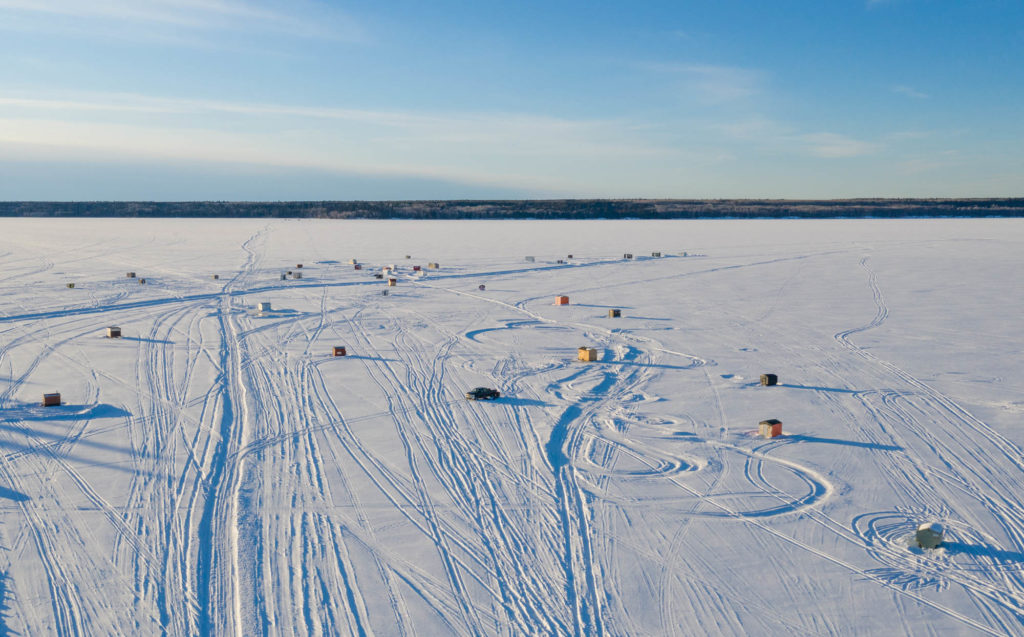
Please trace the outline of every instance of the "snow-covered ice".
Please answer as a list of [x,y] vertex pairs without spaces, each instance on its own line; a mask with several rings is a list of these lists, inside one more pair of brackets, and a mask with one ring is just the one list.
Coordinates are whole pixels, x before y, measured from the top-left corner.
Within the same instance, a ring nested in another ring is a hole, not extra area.
[[[1024,286],[1024,221],[1007,219],[760,221],[393,221],[0,219],[0,634],[351,635],[996,635],[1024,633]],[[924,521],[942,524],[946,542],[935,551],[917,548],[913,533]],[[467,402],[463,393],[480,385],[501,390],[497,401]],[[758,422],[781,419],[783,436],[758,438]],[[396,265],[396,287],[373,277],[386,265]],[[42,408],[42,393],[60,391],[64,405]],[[598,362],[576,361],[579,346],[597,348]],[[758,385],[766,371],[780,375],[778,387]],[[121,326],[122,339],[106,338],[107,326]],[[302,279],[280,277],[302,262]]]

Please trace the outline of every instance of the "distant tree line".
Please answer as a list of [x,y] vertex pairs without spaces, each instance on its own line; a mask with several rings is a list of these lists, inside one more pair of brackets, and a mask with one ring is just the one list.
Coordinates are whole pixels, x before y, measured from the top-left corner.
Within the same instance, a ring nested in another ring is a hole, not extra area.
[[290,218],[369,219],[713,219],[730,218],[801,218],[1024,217],[1024,198],[979,198],[970,199],[726,200],[609,200],[605,199],[527,200],[343,201],[234,202],[228,201],[166,202],[0,202],[0,216],[13,217]]

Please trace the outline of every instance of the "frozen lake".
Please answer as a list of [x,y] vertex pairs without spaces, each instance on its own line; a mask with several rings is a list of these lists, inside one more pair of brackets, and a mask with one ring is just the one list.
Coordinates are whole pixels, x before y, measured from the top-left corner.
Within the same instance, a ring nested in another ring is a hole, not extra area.
[[[1024,334],[1024,220],[620,221],[417,221],[0,219],[0,634],[351,635],[1002,635],[1024,633]],[[908,542],[918,522],[942,522],[946,543],[926,552]],[[467,402],[463,393],[480,385],[501,390],[496,401]],[[760,439],[757,423],[770,417],[783,421],[783,436]],[[576,361],[579,346],[596,348],[596,362]],[[42,394],[56,391],[64,404],[42,408]],[[778,373],[779,386],[760,387],[759,374]],[[121,327],[121,339],[105,338],[108,326]]]

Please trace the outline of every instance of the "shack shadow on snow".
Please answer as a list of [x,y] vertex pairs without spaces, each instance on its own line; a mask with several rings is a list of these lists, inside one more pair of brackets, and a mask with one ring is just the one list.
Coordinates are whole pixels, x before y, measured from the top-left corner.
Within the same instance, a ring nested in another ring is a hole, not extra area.
[[[0,440],[0,447],[21,454],[54,453],[65,459],[85,461],[84,459],[67,453],[72,447],[81,447],[133,457],[135,451],[130,448],[98,441],[87,435],[70,435],[71,429],[52,430],[30,425],[59,422],[66,423],[103,418],[117,418],[129,416],[130,412],[110,404],[97,404],[88,406],[63,405],[59,407],[43,407],[36,405],[26,405],[0,410],[0,434],[5,434]],[[123,467],[113,464],[110,468],[136,473],[134,469]],[[0,490],[0,497],[4,497],[4,492]]]
[[[855,390],[818,386],[798,385],[794,384],[778,383],[777,387],[783,387],[793,389],[799,389],[830,392],[839,393],[847,393],[849,394],[858,393],[859,390]],[[759,385],[759,383],[752,383],[752,385]]]
[[596,364],[631,366],[645,367],[655,369],[662,369],[685,370],[695,369],[698,365],[696,363],[688,365],[675,365],[652,363],[641,363],[632,361],[620,360],[602,360],[593,362]]
[[131,416],[130,412],[111,404],[99,403],[92,405],[63,404],[52,407],[43,407],[38,404],[27,404],[0,410],[0,423],[16,421],[72,421],[86,419],[115,418]]
[[122,336],[118,338],[120,338],[120,340],[129,341],[150,343],[163,344],[174,344],[174,341],[167,340],[163,339],[156,339],[141,337]]
[[903,449],[899,446],[848,440],[831,438],[812,436],[801,434],[785,434],[785,439],[801,442],[832,444],[854,447],[888,451],[899,451]]
[[1009,562],[1024,563],[1024,553],[1017,551],[1010,551],[999,549],[985,545],[980,545],[968,544],[960,542],[943,541],[940,547],[944,549],[949,555],[967,555],[982,558],[989,558],[998,562]]
[[[400,362],[400,359],[393,359],[376,356],[370,356],[355,354],[347,354],[344,358],[364,360],[370,361],[387,362]],[[339,357],[330,356],[327,360],[332,360]]]
[[[295,317],[301,313],[294,309],[273,309],[271,310],[266,310],[261,312],[257,310],[253,312],[249,315],[253,318],[270,319],[276,318]],[[312,316],[312,313],[305,313],[306,316]]]
[[[0,485],[0,499],[5,499],[17,502],[24,502],[31,499],[28,495]],[[2,583],[0,583],[0,590],[2,590]],[[2,600],[2,595],[0,595],[0,600]],[[0,635],[2,635],[3,631],[0,631]],[[2,577],[1,573],[0,577]]]
[[86,436],[71,437],[61,434],[15,426],[2,421],[0,425],[0,431],[17,436],[25,436],[38,439],[36,444],[20,443],[9,440],[0,440],[0,447],[7,447],[23,453],[34,453],[40,451],[40,447],[58,446],[68,443],[77,446],[81,446],[128,455],[133,453],[131,448],[95,441]]
[[[68,445],[75,446],[81,445],[127,455],[131,453],[128,449],[80,438],[76,439],[54,437],[43,444],[29,444],[0,440],[0,449],[7,449],[12,455],[25,456],[36,454],[43,454],[92,467],[102,467],[106,469],[139,476],[160,477],[157,473],[124,465],[123,461],[113,460],[106,462],[97,462],[94,457],[86,455],[74,455],[58,449],[65,441]],[[0,429],[5,430],[10,428],[0,425]],[[39,436],[39,432],[31,432],[32,435]],[[14,433],[25,434],[25,431],[18,431]],[[0,490],[0,497],[5,494]]]

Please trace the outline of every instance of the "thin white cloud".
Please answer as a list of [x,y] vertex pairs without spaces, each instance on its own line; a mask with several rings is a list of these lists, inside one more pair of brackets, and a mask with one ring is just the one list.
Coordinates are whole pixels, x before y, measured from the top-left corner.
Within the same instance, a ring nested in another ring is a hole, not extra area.
[[135,157],[156,160],[239,163],[354,173],[444,179],[458,182],[555,190],[568,187],[581,191],[595,170],[606,174],[599,181],[611,183],[611,177],[644,170],[643,166],[671,164],[686,154],[661,144],[655,131],[618,120],[578,120],[531,114],[384,111],[218,101],[173,99],[123,94],[95,94],[67,99],[27,96],[0,96],[0,147],[55,160],[93,155],[111,160]]
[[667,64],[660,63],[643,65],[647,70],[669,74],[681,80],[688,94],[707,104],[718,104],[745,99],[763,92],[767,76],[765,72],[759,70],[732,66],[705,64]]
[[[586,147],[595,148],[614,131],[628,132],[645,129],[612,120],[575,120],[539,115],[507,113],[430,113],[390,110],[373,110],[168,98],[116,93],[85,96],[79,99],[62,99],[0,96],[0,106],[26,113],[52,112],[66,121],[71,113],[94,114],[182,115],[194,118],[209,115],[242,115],[283,119],[292,128],[306,119],[310,125],[316,125],[314,120],[334,120],[342,123],[375,126],[378,134],[397,130],[402,139],[429,142],[496,143],[515,145],[523,139],[538,143],[544,140],[563,141],[572,137],[575,148]],[[612,152],[650,153],[650,148],[613,143]]]
[[927,139],[935,136],[935,132],[926,130],[897,130],[886,135],[886,139],[897,142],[910,141],[918,141],[922,139]]
[[[472,161],[460,161],[438,154],[425,155],[420,148],[403,149],[403,153],[383,152],[362,140],[334,140],[332,148],[290,147],[279,140],[205,129],[167,130],[120,125],[83,125],[45,120],[6,120],[0,117],[0,160],[17,161],[89,163],[103,162],[122,163],[140,160],[162,163],[173,162],[183,165],[222,164],[226,166],[245,166],[271,171],[276,168],[301,169],[340,174],[436,180],[484,187],[521,188],[562,197],[589,193],[594,196],[611,196],[620,192],[624,178],[631,177],[622,164],[615,164],[608,173],[595,181],[584,148],[572,163],[538,165],[533,161],[506,163],[476,154]],[[651,191],[640,189],[635,195]]]
[[930,95],[905,85],[897,85],[892,87],[892,92],[916,99],[926,99],[930,98]]
[[819,133],[801,135],[797,138],[806,146],[812,155],[824,158],[849,158],[877,153],[880,148],[878,144],[862,141],[834,133],[823,132]]
[[740,68],[704,65],[688,67],[687,71],[694,79],[694,85],[707,97],[717,102],[731,101],[748,97],[761,92],[761,85],[763,81],[763,74],[759,72]]
[[963,164],[963,159],[960,155],[959,151],[953,150],[942,151],[929,153],[927,156],[915,157],[900,161],[896,165],[901,171],[907,174],[920,174],[941,171]]
[[0,0],[0,9],[11,9],[28,12],[77,17],[99,17],[119,20],[157,22],[196,27],[210,26],[216,18],[232,17],[246,19],[269,20],[279,19],[283,16],[236,2],[210,2],[198,3],[185,0],[154,0],[135,2],[128,0],[93,0],[86,2],[71,0]]
[[[45,31],[62,28],[45,17],[71,19],[70,25],[83,33],[96,33],[101,36],[109,32],[103,26],[131,24],[146,25],[151,29],[169,28],[202,31],[252,31],[328,39],[359,40],[366,36],[351,17],[337,10],[298,1],[276,6],[264,1],[238,0],[0,0],[0,26],[4,21],[4,15],[23,18],[18,24],[20,29],[34,28]],[[39,16],[36,24],[28,23],[24,18]]]
[[845,135],[829,132],[801,133],[792,126],[761,116],[755,116],[733,122],[716,124],[712,127],[725,138],[744,145],[800,155],[809,155],[822,158],[848,158],[879,153],[883,148],[881,144],[856,139]]
[[746,118],[707,125],[707,128],[714,130],[728,139],[743,142],[767,142],[776,143],[783,140],[792,133],[791,128],[769,118],[758,115],[753,115]]
[[377,110],[216,100],[180,99],[118,93],[0,95],[0,155],[55,161],[94,157],[108,161],[130,161],[134,158],[160,161],[233,163],[272,167],[304,168],[341,173],[440,179],[468,184],[621,196],[623,184],[630,184],[640,196],[671,195],[685,179],[712,179],[723,162],[746,161],[757,155],[811,157],[838,160],[874,155],[883,160],[919,133],[906,131],[868,141],[836,132],[803,132],[796,125],[756,114],[729,121],[717,116],[658,126],[624,119],[575,119],[528,113]]

